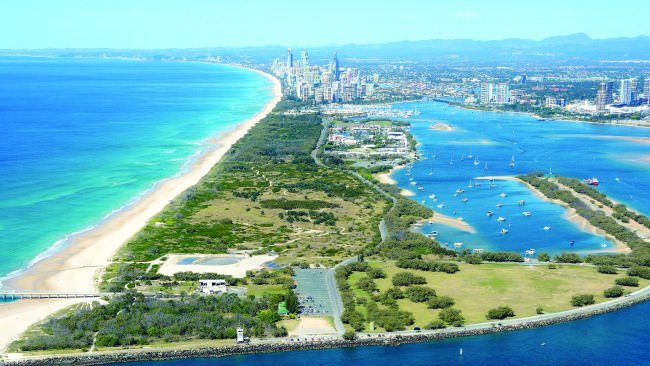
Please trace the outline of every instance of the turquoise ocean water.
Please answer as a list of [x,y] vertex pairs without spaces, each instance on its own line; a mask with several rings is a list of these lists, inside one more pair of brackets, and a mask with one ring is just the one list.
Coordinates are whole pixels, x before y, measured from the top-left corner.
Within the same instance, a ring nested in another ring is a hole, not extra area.
[[272,97],[272,84],[258,73],[226,66],[196,63],[149,62],[119,60],[4,57],[0,59],[0,251],[0,277],[23,268],[53,245],[62,245],[68,235],[89,228],[152,188],[154,183],[178,174],[210,143],[206,140],[257,114]]

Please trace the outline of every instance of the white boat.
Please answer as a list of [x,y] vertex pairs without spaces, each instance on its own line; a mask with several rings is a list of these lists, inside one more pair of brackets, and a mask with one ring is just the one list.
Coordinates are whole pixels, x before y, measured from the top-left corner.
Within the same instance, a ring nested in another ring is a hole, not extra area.
[[432,168],[428,174],[429,176],[433,175],[433,170]]
[[468,198],[463,198],[462,197],[461,202],[465,203],[468,202]]
[[473,188],[473,183],[471,178],[469,182],[468,188]]
[[499,196],[503,198],[507,197],[507,194],[502,192],[502,193],[499,194]]
[[460,242],[456,242],[452,245],[454,245],[454,247],[462,247],[463,245],[464,244]]
[[515,158],[513,154],[511,160],[511,161],[509,165],[510,167],[514,167],[515,165]]
[[486,162],[484,166],[483,170],[486,171],[490,168],[488,168],[488,163]]
[[548,231],[552,228],[549,226],[544,226],[544,228],[542,228],[546,231]]
[[437,207],[441,209],[445,207],[445,204],[438,204]]
[[529,249],[525,251],[525,254],[528,255],[534,255],[535,253],[535,249]]
[[508,233],[509,231],[508,229],[504,228],[501,229],[501,234],[504,235]]
[[482,253],[483,251],[483,249],[479,248],[477,248],[472,251],[476,254]]
[[486,216],[490,217],[494,214],[492,210],[491,212],[490,210],[486,212]]
[[465,160],[465,158],[464,154],[462,154],[460,160],[463,161]]
[[411,181],[410,184],[413,185],[417,185],[417,182],[413,181]]
[[499,216],[497,219],[497,221],[501,222],[506,221],[506,218]]
[[499,208],[503,206],[501,203],[499,203],[495,205],[498,209]]
[[478,159],[478,156],[476,156],[476,157],[473,164],[475,165],[479,165],[480,163]]
[[467,158],[470,159],[474,158],[473,157],[472,153],[470,151],[470,153]]
[[525,205],[525,201],[523,200],[519,200],[518,203],[519,206],[523,206]]
[[434,224],[434,222],[432,221],[428,221],[429,226],[430,225]]
[[436,197],[436,195],[434,194],[432,194],[428,196],[428,198],[433,199],[437,198]]
[[452,165],[454,164],[453,159],[453,154],[452,152],[449,164]]
[[526,211],[522,212],[523,217],[524,216],[528,216],[527,217],[532,215],[531,211]]
[[424,191],[424,187],[422,186],[418,186],[417,189],[421,191]]
[[455,192],[455,193],[459,194],[464,193],[464,190],[460,188],[457,188]]

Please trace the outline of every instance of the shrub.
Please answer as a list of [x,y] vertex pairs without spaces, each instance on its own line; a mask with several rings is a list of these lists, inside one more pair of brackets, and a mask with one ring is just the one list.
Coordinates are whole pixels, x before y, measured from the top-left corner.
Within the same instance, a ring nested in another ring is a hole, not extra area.
[[583,259],[578,255],[574,253],[563,253],[556,256],[555,256],[554,260],[559,263],[582,263]]
[[455,326],[459,326],[463,325],[464,321],[464,317],[461,315],[461,311],[451,307],[449,307],[442,310],[439,314],[439,318],[446,323]]
[[343,339],[348,340],[355,340],[356,338],[356,332],[351,330],[347,331],[343,334]]
[[639,286],[639,282],[638,278],[627,276],[628,277],[624,277],[616,279],[615,282],[618,285],[622,286],[637,287]]
[[487,314],[487,319],[504,319],[510,317],[514,317],[515,315],[514,311],[510,307],[506,306],[500,306],[500,307],[493,309],[489,310]]
[[607,274],[616,274],[618,273],[617,268],[611,265],[601,265],[597,267],[597,271],[600,273]]
[[543,314],[544,314],[544,312],[543,307],[539,306],[536,309],[536,314],[540,315]]
[[551,259],[549,254],[547,253],[540,253],[538,256],[538,261],[543,262],[549,262]]
[[394,275],[392,279],[393,286],[409,286],[415,284],[426,284],[426,279],[421,276],[417,276],[409,272],[401,272]]
[[454,301],[451,297],[447,296],[439,296],[431,298],[427,301],[427,305],[429,308],[436,309],[442,309],[450,307],[454,305]]
[[405,295],[399,287],[394,287],[387,289],[385,293],[382,295],[386,298],[391,298],[397,300],[397,299],[401,299],[405,297]]
[[624,292],[623,288],[619,286],[614,286],[605,290],[604,291],[604,296],[608,298],[614,298],[622,296]]
[[376,268],[371,268],[366,272],[369,277],[375,279],[386,278],[386,274],[382,269]]
[[444,321],[443,321],[439,319],[434,319],[428,324],[427,324],[425,328],[434,330],[435,329],[442,329],[446,327]]
[[364,278],[359,279],[356,285],[360,289],[366,292],[371,293],[377,290],[377,286],[375,282],[372,278],[366,277],[362,277]]
[[427,287],[421,286],[411,286],[406,289],[406,294],[411,301],[420,303],[425,302],[432,298],[436,296],[435,290]]
[[650,279],[650,267],[636,266],[637,267],[633,267],[628,270],[628,276],[633,276],[640,277],[646,279]]
[[593,304],[595,303],[594,296],[592,295],[587,294],[584,294],[580,295],[576,295],[572,297],[571,301],[571,305],[577,307],[579,307]]

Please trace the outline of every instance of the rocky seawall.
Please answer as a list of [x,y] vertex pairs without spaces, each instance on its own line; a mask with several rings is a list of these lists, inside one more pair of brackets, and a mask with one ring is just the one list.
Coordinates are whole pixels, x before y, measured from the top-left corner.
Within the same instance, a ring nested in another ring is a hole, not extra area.
[[577,309],[565,314],[550,315],[517,320],[512,320],[510,324],[499,325],[495,323],[430,331],[395,333],[386,333],[381,336],[365,337],[354,340],[345,340],[341,339],[321,341],[289,342],[275,342],[251,344],[243,344],[182,350],[129,350],[113,352],[80,354],[56,356],[36,356],[12,360],[0,359],[0,365],[7,366],[66,365],[94,365],[110,363],[197,358],[212,358],[233,355],[295,351],[353,347],[376,346],[397,346],[401,344],[428,342],[437,340],[535,328],[582,319],[628,307],[649,300],[650,296],[650,291],[625,298],[618,299],[609,304],[605,303],[582,309]]

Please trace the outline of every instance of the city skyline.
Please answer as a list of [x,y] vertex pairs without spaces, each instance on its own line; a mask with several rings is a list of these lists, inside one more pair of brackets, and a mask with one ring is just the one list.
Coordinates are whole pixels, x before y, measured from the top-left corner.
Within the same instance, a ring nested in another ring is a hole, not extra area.
[[[75,0],[52,3],[41,0],[28,0],[23,2],[3,3],[0,7],[0,30],[5,34],[19,34],[19,37],[7,37],[0,42],[0,49],[69,48],[130,48],[137,49],[219,47],[249,47],[275,45],[302,45],[309,47],[332,45],[384,43],[408,40],[453,39],[496,40],[515,38],[539,40],[555,36],[579,33],[585,33],[596,39],[640,36],[643,32],[645,2],[631,1],[626,9],[580,1],[570,4],[556,0],[550,0],[542,7],[531,4],[498,1],[487,4],[472,0],[451,4],[425,4],[410,0],[402,1],[399,7],[368,1],[349,3],[338,0],[329,1],[327,6],[313,8],[295,0],[271,3],[254,0],[235,3],[217,3],[204,0],[192,2],[191,6],[178,1],[155,2],[147,0],[134,3],[122,0],[110,2],[86,2]],[[589,7],[590,17],[582,17],[585,7]],[[630,7],[640,11],[629,12]]]

